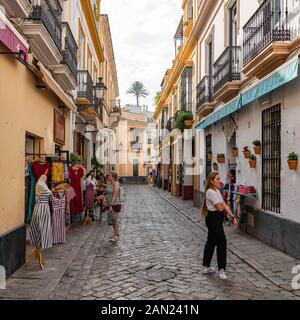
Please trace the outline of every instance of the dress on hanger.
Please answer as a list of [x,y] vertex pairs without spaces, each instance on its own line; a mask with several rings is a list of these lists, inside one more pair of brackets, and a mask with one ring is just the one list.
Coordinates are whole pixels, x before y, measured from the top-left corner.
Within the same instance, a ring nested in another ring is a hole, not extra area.
[[31,160],[28,164],[28,168],[30,183],[30,188],[29,192],[27,208],[26,217],[26,223],[30,223],[32,216],[35,204],[35,199],[36,195],[35,194],[36,178],[33,172],[33,164]]
[[65,243],[66,239],[65,234],[66,236],[65,223],[66,199],[66,195],[59,192],[58,191],[57,195],[54,195],[51,202],[52,206],[52,228],[53,240],[53,244]]
[[86,181],[85,192],[85,208],[88,209],[94,209],[94,205],[96,192],[96,188],[94,182],[91,181],[91,182]]
[[39,196],[37,194],[36,201],[30,226],[30,234],[29,232],[30,243],[34,246],[39,247],[43,250],[52,247],[52,243],[53,237],[52,238],[51,217],[49,204],[49,200],[52,198],[52,194],[49,189],[44,189]]
[[64,181],[64,164],[61,162],[53,162],[52,165],[52,181],[56,182],[60,182]]
[[73,188],[76,194],[76,197],[72,199],[70,203],[70,207],[72,215],[78,214],[84,212],[82,194],[81,180],[84,174],[84,170],[80,167],[77,169],[73,167],[69,169],[69,176],[71,180],[70,184]]
[[49,162],[41,163],[37,161],[36,160],[33,164],[32,169],[33,167],[33,172],[37,180],[44,174],[45,174],[46,170],[48,170],[47,175],[48,177],[51,176],[51,166]]

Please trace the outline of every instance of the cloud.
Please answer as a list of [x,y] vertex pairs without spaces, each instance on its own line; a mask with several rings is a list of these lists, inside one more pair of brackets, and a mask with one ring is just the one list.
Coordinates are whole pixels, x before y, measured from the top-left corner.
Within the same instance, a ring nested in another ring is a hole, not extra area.
[[120,91],[120,96],[122,104],[131,103],[135,103],[135,98],[126,94],[126,91],[133,81],[138,80],[144,83],[150,93],[149,97],[142,99],[141,103],[151,106],[156,93],[160,88],[160,84],[166,69],[170,67],[174,56],[174,47],[173,38],[182,14],[181,1],[175,0],[103,0],[101,3],[101,9],[102,13],[107,13],[109,17],[116,60]]

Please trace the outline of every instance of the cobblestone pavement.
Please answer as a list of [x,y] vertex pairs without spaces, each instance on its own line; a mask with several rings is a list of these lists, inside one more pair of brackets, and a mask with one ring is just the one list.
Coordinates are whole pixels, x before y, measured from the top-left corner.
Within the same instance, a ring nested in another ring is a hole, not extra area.
[[[40,271],[35,261],[21,268],[7,281],[7,290],[0,290],[0,298],[7,299],[118,299],[122,300],[129,299],[237,299],[299,299],[300,292],[292,290],[290,285],[293,275],[289,272],[289,278],[285,279],[280,277],[277,283],[263,273],[267,268],[260,270],[256,268],[254,257],[249,263],[246,255],[240,257],[232,245],[232,239],[238,240],[239,234],[233,235],[231,227],[225,228],[229,238],[228,267],[228,281],[220,281],[216,275],[204,276],[201,272],[201,265],[203,250],[207,234],[205,230],[196,220],[196,209],[192,209],[190,202],[184,202],[147,186],[127,185],[126,190],[126,203],[121,220],[121,240],[116,244],[110,243],[111,230],[104,222],[86,226],[75,226],[69,234],[65,245],[54,247],[46,251],[46,270]],[[244,247],[249,246],[253,252],[257,243],[258,252],[262,252],[262,248],[256,240],[247,237],[243,242]],[[293,259],[276,251],[278,260],[289,266]],[[280,268],[272,263],[268,273],[283,275]],[[270,258],[275,258],[275,254],[262,259],[261,266],[265,266]],[[212,263],[216,264],[216,258]]]

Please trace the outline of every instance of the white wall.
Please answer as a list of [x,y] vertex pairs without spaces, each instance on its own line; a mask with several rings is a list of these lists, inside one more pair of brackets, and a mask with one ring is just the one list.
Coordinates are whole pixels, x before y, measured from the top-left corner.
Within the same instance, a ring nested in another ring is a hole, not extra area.
[[[278,89],[274,92],[252,103],[233,115],[233,117],[237,125],[237,129],[236,144],[239,150],[239,155],[238,159],[240,169],[237,170],[237,184],[254,185],[258,193],[258,201],[250,201],[254,208],[259,209],[262,207],[262,160],[261,155],[256,155],[257,159],[257,165],[256,169],[250,168],[248,160],[244,158],[242,151],[243,146],[248,145],[254,154],[252,141],[256,139],[262,140],[262,111],[279,103],[281,104],[281,212],[278,216],[300,223],[300,199],[299,195],[300,185],[300,168],[296,171],[290,171],[287,162],[287,155],[293,151],[300,155],[300,128],[299,124],[300,114],[300,94],[299,90],[300,80],[298,79]],[[213,162],[216,161],[216,157],[217,153],[225,153],[226,159],[226,164],[218,164],[221,178],[225,183],[228,169],[227,162],[229,150],[226,150],[226,140],[223,131],[223,126],[226,121],[221,121],[205,130],[205,135],[212,133],[212,142]],[[201,178],[201,191],[204,191],[203,182],[205,179],[205,171]],[[202,147],[205,148],[205,142]]]

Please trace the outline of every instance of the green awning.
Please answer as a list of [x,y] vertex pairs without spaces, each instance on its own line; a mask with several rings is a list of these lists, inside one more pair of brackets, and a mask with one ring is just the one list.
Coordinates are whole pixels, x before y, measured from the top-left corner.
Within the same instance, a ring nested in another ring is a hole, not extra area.
[[210,115],[199,124],[195,129],[204,129],[214,123],[221,120],[245,106],[266,94],[285,84],[294,79],[298,76],[298,67],[299,63],[298,58],[293,59],[273,73],[265,78],[261,80],[256,84],[242,92],[238,97]]

